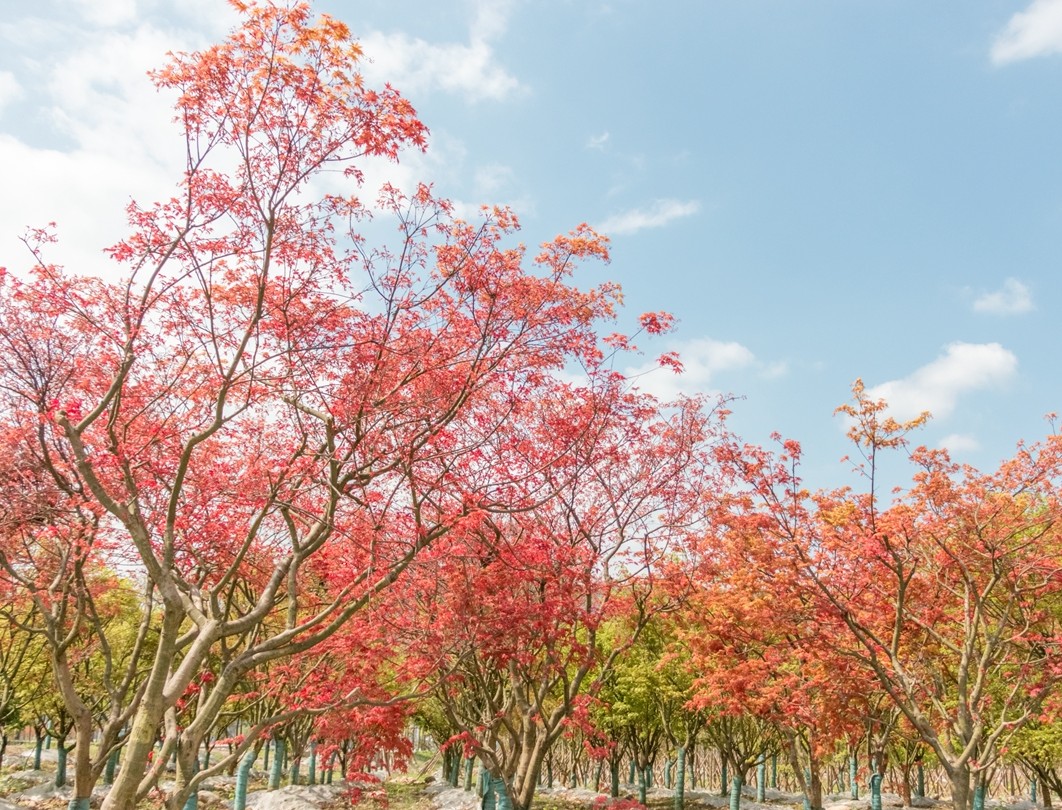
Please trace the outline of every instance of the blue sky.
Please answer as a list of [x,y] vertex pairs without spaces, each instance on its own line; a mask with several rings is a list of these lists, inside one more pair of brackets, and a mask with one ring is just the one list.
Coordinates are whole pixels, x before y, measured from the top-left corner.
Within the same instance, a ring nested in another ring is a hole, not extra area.
[[[808,483],[815,487],[853,481],[838,460],[848,449],[834,408],[846,400],[855,377],[894,404],[898,417],[931,409],[936,417],[916,438],[986,470],[1011,453],[1018,439],[1036,440],[1048,431],[1043,414],[1061,410],[1062,279],[1062,0],[967,0],[961,3],[816,1],[470,0],[317,0],[314,7],[346,21],[363,43],[369,83],[390,82],[409,96],[433,134],[427,155],[408,155],[392,174],[400,183],[426,179],[469,212],[482,203],[509,203],[519,213],[529,245],[587,220],[613,238],[613,263],[583,270],[582,284],[617,279],[626,291],[625,327],[643,310],[669,310],[679,318],[677,333],[648,347],[647,357],[678,349],[688,369],[680,378],[661,370],[641,377],[644,385],[665,395],[679,390],[733,393],[734,429],[759,443],[775,430],[804,444]],[[117,240],[127,198],[147,200],[169,193],[181,161],[166,105],[142,75],[169,49],[197,48],[221,36],[236,18],[223,0],[0,0],[0,264],[15,268],[29,263],[15,236],[26,226],[57,220],[63,243],[57,256],[70,267],[106,274],[99,248]]]

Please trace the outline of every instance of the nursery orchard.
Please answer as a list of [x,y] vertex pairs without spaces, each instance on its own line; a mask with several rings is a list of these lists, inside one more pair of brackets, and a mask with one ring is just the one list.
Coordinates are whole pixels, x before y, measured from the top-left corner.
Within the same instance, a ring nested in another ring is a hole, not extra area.
[[[681,808],[688,773],[709,759],[736,791],[779,767],[816,810],[826,788],[890,781],[909,805],[929,777],[959,810],[978,806],[1002,772],[1037,780],[1044,803],[1062,792],[1058,711],[1062,442],[1052,434],[987,473],[954,464],[945,452],[916,447],[920,419],[899,424],[856,383],[842,414],[851,427],[853,488],[817,491],[801,479],[799,445],[747,446],[728,430],[726,400],[657,401],[614,370],[618,359],[671,327],[666,313],[643,314],[637,335],[614,332],[618,286],[578,287],[579,264],[609,261],[608,240],[583,224],[532,249],[519,242],[517,214],[495,207],[466,222],[431,187],[364,189],[362,163],[425,147],[426,128],[397,89],[366,87],[357,70],[362,52],[343,24],[308,8],[234,1],[243,22],[219,45],[170,57],[150,78],[175,98],[186,169],[159,201],[129,203],[127,237],[106,249],[114,271],[106,280],[49,263],[50,227],[25,232],[26,260],[10,256],[0,278],[0,714],[4,746],[15,733],[53,740],[77,810],[106,782],[103,810],[131,810],[166,778],[166,806],[184,807],[209,777],[232,771],[241,776],[269,750],[277,785],[285,757],[295,778],[352,777],[411,757],[411,729],[430,734],[453,781],[482,767],[490,802],[528,810],[538,783],[558,777],[618,789],[621,767],[638,775],[641,791],[662,774]],[[875,482],[881,453],[909,461],[910,485],[885,494]],[[665,353],[659,362],[681,372],[681,359]]]

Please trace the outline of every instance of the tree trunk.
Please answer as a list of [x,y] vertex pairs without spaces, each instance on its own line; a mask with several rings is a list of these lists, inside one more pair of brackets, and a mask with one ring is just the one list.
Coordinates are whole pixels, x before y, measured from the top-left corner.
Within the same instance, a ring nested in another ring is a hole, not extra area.
[[951,785],[951,797],[953,810],[970,810],[973,797],[970,781],[970,774],[968,768],[953,768],[949,774]]
[[742,784],[743,780],[741,775],[738,774],[733,777],[730,788],[729,803],[729,810],[740,810]]
[[766,758],[764,754],[761,754],[758,760],[756,773],[757,775],[757,784],[756,801],[763,804],[766,800]]
[[272,768],[270,772],[269,787],[270,790],[277,790],[280,786],[282,775],[283,762],[285,754],[285,742],[278,737],[274,741],[274,747]]
[[680,745],[677,750],[676,757],[676,771],[674,795],[674,810],[684,810],[684,795],[685,781],[686,759],[686,749],[684,745]]
[[66,785],[67,767],[67,750],[64,743],[60,742],[57,748],[57,767],[54,782],[55,788],[61,788]]
[[881,786],[883,778],[880,773],[872,773],[870,781],[871,803],[871,810],[882,810]]
[[237,778],[233,803],[233,810],[245,810],[246,805],[247,791],[251,769],[256,758],[256,752],[252,747],[241,759],[237,771]]
[[850,796],[854,800],[858,800],[859,796],[857,761],[857,757],[854,752],[849,759]]
[[104,771],[104,784],[109,785],[113,784],[120,754],[120,748],[115,748],[108,757]]

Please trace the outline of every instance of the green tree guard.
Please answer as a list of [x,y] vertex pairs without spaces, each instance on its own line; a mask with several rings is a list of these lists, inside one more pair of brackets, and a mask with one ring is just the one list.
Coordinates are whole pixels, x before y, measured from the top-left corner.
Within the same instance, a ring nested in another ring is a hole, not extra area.
[[676,770],[674,794],[674,810],[684,810],[685,767],[686,753],[685,745],[680,745],[677,750],[676,755]]
[[482,810],[512,810],[512,805],[504,779],[488,774],[481,804]]
[[778,788],[778,782],[777,775],[778,771],[777,766],[777,754],[773,754],[771,761],[771,777],[770,786],[773,790]]
[[67,763],[67,750],[64,744],[60,743],[57,746],[57,767],[54,782],[54,787],[59,788],[64,787],[66,783]]
[[874,773],[871,777],[870,781],[871,801],[871,810],[882,810],[881,786],[883,778],[880,773]]
[[45,750],[50,750],[51,748],[52,739],[50,735],[45,735],[45,744],[44,746]]
[[804,810],[812,810],[811,799],[811,784],[812,780],[811,776],[810,769],[806,768],[804,772],[805,776],[805,788],[803,802],[803,806]]
[[486,767],[481,764],[477,786],[478,795],[483,799],[489,793],[490,785],[490,775]]
[[613,798],[618,798],[620,785],[619,772],[620,765],[618,760],[610,761],[610,796]]
[[646,806],[647,786],[646,769],[642,768],[638,768],[638,788],[639,802],[643,807]]
[[269,790],[276,790],[280,788],[283,762],[285,754],[285,742],[279,738],[274,739],[274,753],[272,767],[270,772],[269,785]]
[[974,792],[972,810],[984,810],[986,795],[986,791],[984,781],[978,779]]
[[600,788],[601,780],[603,774],[604,762],[603,760],[598,763],[595,775],[595,779],[593,787],[594,792],[598,792]]
[[233,803],[233,810],[245,810],[246,806],[247,791],[248,787],[251,769],[256,758],[255,751],[252,749],[246,752],[240,760],[237,770],[236,777],[235,793]]
[[854,753],[849,758],[850,795],[853,800],[858,800],[859,796],[859,790],[857,778],[857,759]]
[[44,741],[44,737],[40,736],[38,732],[35,739],[34,756],[34,764],[33,769],[37,771],[41,770],[42,750]]
[[301,757],[296,757],[291,760],[289,768],[289,783],[292,785],[298,785],[300,782]]
[[653,788],[653,770],[652,766],[646,766],[645,771],[645,781],[648,788]]
[[104,784],[109,785],[113,784],[114,779],[119,759],[120,749],[116,748],[109,756],[106,763],[103,777],[104,779]]
[[453,787],[458,787],[460,779],[461,759],[455,752],[451,759],[451,764],[449,778],[449,784]]
[[766,756],[761,754],[757,763],[757,784],[756,801],[763,804],[766,800]]
[[68,803],[67,810],[90,810],[90,801],[89,797],[83,797],[81,798],[72,798]]
[[729,806],[730,810],[740,810],[742,783],[742,779],[741,775],[735,775],[731,782],[729,801]]
[[470,757],[465,758],[464,777],[464,782],[463,789],[470,792],[472,789],[474,766],[474,759]]
[[316,752],[317,746],[316,742],[311,742],[309,752],[308,777],[308,785],[316,785],[317,781],[316,764]]
[[267,739],[264,749],[264,759],[263,770],[270,773],[270,753],[271,747],[269,742]]
[[923,763],[920,759],[917,764],[916,781],[916,796],[919,798],[925,798],[925,776]]
[[207,740],[204,744],[204,751],[201,764],[200,766],[202,770],[206,770],[210,765],[211,756],[212,750]]
[[1037,779],[1034,775],[1030,782],[1030,801],[1036,804],[1037,798]]
[[333,781],[333,777],[335,770],[336,762],[338,758],[338,751],[333,751],[329,759],[329,764],[326,770],[326,784],[332,785]]
[[628,785],[635,785],[636,771],[636,765],[632,758],[629,770],[629,774]]
[[664,785],[665,789],[671,789],[672,785],[672,760],[669,758],[665,760],[664,775]]
[[505,780],[499,777],[493,777],[491,781],[492,788],[496,795],[496,810],[513,810],[511,799]]

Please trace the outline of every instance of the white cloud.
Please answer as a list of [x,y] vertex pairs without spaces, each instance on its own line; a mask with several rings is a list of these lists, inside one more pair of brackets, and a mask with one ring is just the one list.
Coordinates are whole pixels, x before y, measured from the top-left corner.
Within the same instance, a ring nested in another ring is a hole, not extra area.
[[607,235],[619,235],[632,234],[645,229],[662,227],[675,220],[696,214],[701,208],[698,200],[683,201],[672,199],[661,199],[646,208],[634,209],[609,217],[596,228]]
[[471,21],[468,43],[433,43],[401,33],[371,32],[360,38],[366,58],[364,73],[369,85],[389,83],[410,98],[437,89],[465,96],[469,101],[503,100],[522,89],[521,83],[497,62],[492,42],[505,33],[512,3],[480,0]]
[[996,388],[1005,384],[1016,375],[1018,363],[1017,356],[997,343],[975,344],[956,342],[948,345],[941,356],[904,378],[883,383],[868,389],[866,393],[870,399],[883,399],[888,403],[890,415],[900,420],[907,420],[915,417],[924,411],[929,411],[938,419],[946,418],[954,411],[961,396],[973,391]]
[[6,105],[23,97],[24,93],[22,87],[12,72],[0,71],[0,114]]
[[509,17],[514,6],[513,0],[477,0],[472,22],[470,28],[470,38],[474,41],[488,41],[502,36],[507,30]]
[[1001,289],[980,295],[973,303],[973,309],[978,312],[1003,315],[1018,314],[1031,311],[1034,307],[1029,288],[1019,280],[1007,277]]
[[981,448],[980,442],[974,437],[964,434],[949,434],[939,441],[938,446],[947,450],[953,456],[964,453],[969,453],[977,451]]
[[586,143],[586,148],[592,149],[603,150],[610,137],[610,133],[606,131],[600,134],[590,136]]
[[673,399],[681,394],[711,394],[720,391],[717,377],[728,372],[744,370],[753,370],[767,377],[778,377],[785,369],[778,364],[763,365],[749,348],[737,342],[715,340],[708,337],[669,343],[666,350],[677,352],[683,367],[682,374],[676,374],[669,368],[660,366],[655,360],[626,369],[627,377],[638,378],[636,383],[639,388],[665,400]]
[[80,14],[87,20],[92,23],[103,26],[113,26],[131,22],[135,19],[137,12],[137,0],[73,0]]
[[990,55],[993,63],[1000,65],[1044,55],[1062,52],[1062,0],[1034,0],[1024,11],[1014,14],[992,44]]

